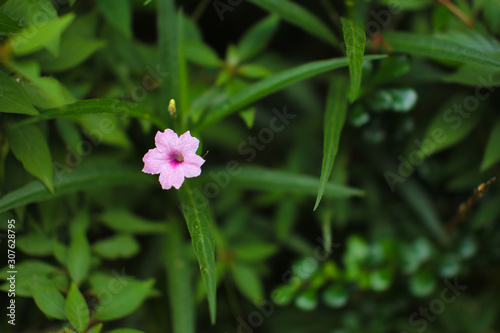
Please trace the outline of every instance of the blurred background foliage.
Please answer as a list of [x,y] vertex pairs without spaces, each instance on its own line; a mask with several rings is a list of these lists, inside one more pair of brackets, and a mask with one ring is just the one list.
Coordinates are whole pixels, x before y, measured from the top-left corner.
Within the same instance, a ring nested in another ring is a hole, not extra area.
[[[109,0],[0,0],[0,192],[2,255],[7,255],[8,220],[15,220],[16,250],[16,326],[8,325],[5,315],[0,323],[1,332],[343,332],[496,332],[499,328],[500,193],[494,179],[500,169],[500,118],[498,114],[500,75],[500,2],[481,0],[379,0],[313,1],[263,0],[235,1]],[[198,152],[206,159],[201,178],[185,180],[184,191],[162,191],[155,176],[141,174],[143,156],[153,145],[155,132],[169,127],[180,134],[188,130],[202,141]],[[9,282],[2,284],[1,309],[7,309]],[[180,209],[180,201],[201,215],[196,219]],[[172,118],[167,108],[169,100],[175,98],[178,112]],[[8,267],[3,267],[0,279],[8,279]]]

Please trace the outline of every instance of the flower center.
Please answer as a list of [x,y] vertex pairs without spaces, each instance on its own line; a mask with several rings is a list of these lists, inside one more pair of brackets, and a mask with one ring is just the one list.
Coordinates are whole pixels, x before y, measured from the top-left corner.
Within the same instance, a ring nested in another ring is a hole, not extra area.
[[184,159],[181,153],[177,152],[172,152],[170,156],[171,161],[170,163],[174,165],[178,165],[182,163],[184,160]]

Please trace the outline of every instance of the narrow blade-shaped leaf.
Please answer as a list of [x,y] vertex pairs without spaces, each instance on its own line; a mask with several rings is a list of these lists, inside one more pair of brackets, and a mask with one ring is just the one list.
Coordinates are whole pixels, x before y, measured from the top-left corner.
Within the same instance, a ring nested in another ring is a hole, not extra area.
[[26,170],[41,181],[47,188],[50,192],[54,192],[52,165],[52,159],[48,144],[42,132],[41,132],[36,126],[33,125],[17,128],[9,126],[7,130],[7,138],[12,151],[16,157],[23,165]]
[[497,122],[492,131],[487,145],[481,165],[481,171],[484,171],[499,161],[500,161],[500,122]]
[[79,101],[71,104],[66,105],[61,108],[53,109],[48,110],[38,116],[27,119],[19,122],[13,126],[16,127],[51,119],[92,114],[112,114],[118,116],[122,115],[147,120],[163,129],[167,127],[166,123],[161,119],[155,115],[148,112],[137,105],[134,105],[117,99],[103,98],[98,99],[92,99]]
[[341,18],[344,38],[346,46],[346,52],[349,64],[350,80],[349,101],[352,103],[357,97],[361,84],[363,60],[366,40],[365,30],[363,24],[345,18]]
[[11,113],[33,115],[38,115],[39,113],[32,105],[22,90],[6,73],[0,72],[0,112],[7,113]]
[[179,220],[175,220],[170,223],[169,232],[166,237],[165,246],[165,267],[168,279],[167,282],[171,312],[172,312],[173,330],[174,333],[195,333],[195,309],[192,294],[192,288],[190,282],[192,279],[192,273],[185,249],[183,239],[182,226]]
[[201,274],[207,294],[212,325],[216,323],[216,294],[215,249],[214,241],[212,231],[212,223],[208,204],[208,200],[201,191],[196,187],[192,188],[189,184],[184,183],[179,193],[179,197],[181,202],[181,206],[191,237],[193,248],[199,264]]
[[[290,172],[267,169],[260,167],[248,167],[241,168],[239,173],[232,176],[230,182],[231,185],[246,189],[295,192],[312,195],[316,195],[319,187],[319,180],[312,176]],[[364,191],[359,189],[327,182],[324,192],[324,196],[335,198],[345,198],[353,196],[364,196]]]
[[433,36],[401,32],[388,32],[383,34],[385,40],[394,52],[401,52],[416,56],[428,57],[434,59],[458,62],[468,64],[473,64],[487,66],[493,69],[500,69],[500,59],[494,57],[481,52],[469,47],[463,46],[448,40],[437,38]]
[[[342,67],[347,66],[348,62],[347,58],[338,58],[313,62],[301,65],[291,69],[275,74],[249,86],[245,89],[212,108],[208,115],[196,129],[197,130],[203,129],[212,124],[265,96],[269,95],[296,82],[303,80],[328,71]],[[374,60],[386,57],[382,55],[380,56],[367,56],[364,60]]]
[[337,45],[338,42],[335,36],[325,24],[321,20],[299,5],[291,1],[285,0],[248,0],[270,12],[279,15],[284,20],[285,20],[291,24],[296,26],[325,41],[333,45]]
[[48,189],[38,181],[31,182],[20,188],[8,193],[0,199],[0,212],[35,202],[38,202],[54,198],[61,195],[78,191],[83,190],[96,188],[96,186],[124,186],[138,184],[154,184],[156,180],[152,177],[141,173],[136,169],[120,166],[101,166],[99,167],[91,167],[74,170],[68,170],[62,169],[57,172],[54,183],[54,195]]
[[66,299],[65,308],[68,319],[73,326],[79,332],[85,332],[86,329],[89,323],[89,310],[85,299],[81,293],[76,285],[72,283]]
[[321,173],[317,197],[314,209],[315,211],[318,206],[322,197],[333,167],[336,155],[338,151],[338,147],[340,139],[340,135],[345,121],[347,109],[347,86],[344,79],[340,77],[333,80],[330,85],[325,113],[324,128],[324,138],[323,157]]
[[240,62],[246,61],[250,59],[256,55],[264,49],[268,43],[277,27],[279,22],[279,16],[271,15],[266,18],[260,21],[247,32],[242,38],[237,48],[238,57]]

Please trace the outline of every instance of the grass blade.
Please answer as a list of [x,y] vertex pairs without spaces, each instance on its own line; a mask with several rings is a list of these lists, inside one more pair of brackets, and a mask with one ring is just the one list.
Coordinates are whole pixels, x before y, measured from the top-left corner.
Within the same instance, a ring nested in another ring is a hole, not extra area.
[[363,59],[366,41],[366,37],[364,27],[360,22],[355,22],[345,18],[341,18],[344,38],[346,45],[346,52],[349,64],[350,80],[349,101],[352,103],[356,98],[360,89],[361,84]]
[[467,64],[472,64],[488,66],[494,69],[500,68],[500,59],[490,56],[475,49],[460,45],[451,41],[434,37],[429,35],[425,35],[402,32],[386,32],[384,36],[385,41],[389,44],[393,51],[398,52],[407,53],[416,56],[428,57],[434,59],[459,62]]
[[347,109],[347,86],[342,78],[337,78],[331,82],[330,87],[325,114],[324,129],[324,143],[322,167],[317,197],[314,210],[316,210],[320,202],[332,170],[337,152],[340,139],[340,135],[345,121]]
[[209,307],[211,322],[215,325],[216,317],[216,283],[215,248],[212,230],[212,223],[208,205],[208,201],[200,190],[191,188],[186,181],[179,192],[179,197],[181,202],[181,206],[191,237],[193,248],[198,261],[203,282],[206,290]]
[[[249,86],[240,92],[229,98],[224,102],[212,108],[208,115],[196,129],[198,131],[216,122],[263,97],[269,95],[294,83],[334,69],[347,66],[348,62],[347,58],[337,58],[333,59],[318,61],[304,64],[271,76]],[[384,55],[368,56],[364,60],[374,60],[384,58]]]
[[291,1],[283,0],[250,0],[248,1],[272,13],[279,15],[282,19],[287,21],[291,24],[296,26],[325,41],[333,45],[338,45],[338,41],[334,34],[330,30],[321,20],[302,7]]

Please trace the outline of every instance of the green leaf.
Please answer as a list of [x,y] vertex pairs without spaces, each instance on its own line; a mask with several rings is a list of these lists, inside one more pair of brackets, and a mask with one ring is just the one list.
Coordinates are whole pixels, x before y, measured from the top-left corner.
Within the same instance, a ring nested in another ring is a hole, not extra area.
[[173,324],[173,333],[195,333],[195,305],[193,301],[192,288],[191,283],[193,274],[186,250],[182,229],[183,225],[178,220],[170,221],[170,227],[169,232],[166,236],[164,245],[165,261],[165,267],[167,275],[167,284]]
[[322,297],[324,302],[329,306],[333,308],[341,308],[346,304],[349,299],[349,292],[345,285],[341,283],[334,283],[326,289],[323,293]]
[[77,286],[72,282],[66,301],[65,306],[66,313],[69,320],[71,324],[78,332],[85,332],[86,329],[89,323],[89,310],[85,299],[80,292]]
[[111,331],[107,332],[110,333],[146,333],[144,332],[139,330],[133,329],[121,328],[119,329],[115,329]]
[[479,122],[483,113],[479,102],[475,97],[471,100],[476,104],[470,104],[471,96],[463,95],[456,95],[445,102],[430,124],[425,137],[421,144],[422,148],[418,152],[425,156],[429,156],[454,145],[463,140],[476,126]]
[[500,59],[483,53],[473,48],[463,46],[455,42],[431,36],[402,32],[385,32],[384,37],[385,41],[389,44],[393,51],[407,53],[415,56],[428,57],[434,59],[457,62],[468,64],[472,64],[488,66],[492,69],[500,68]]
[[215,248],[212,230],[212,222],[208,205],[208,201],[200,189],[192,187],[185,182],[179,192],[179,196],[183,213],[191,236],[192,243],[196,257],[197,257],[208,300],[210,315],[212,324],[215,324],[216,318],[216,284],[215,261]]
[[13,128],[15,127],[9,124],[7,131],[7,139],[12,151],[17,159],[21,162],[26,170],[41,181],[46,186],[50,192],[54,193],[54,188],[52,168],[52,159],[48,144],[42,132],[35,126],[26,126],[18,128]]
[[480,170],[485,171],[496,163],[500,160],[500,122],[497,122],[492,131],[490,135],[481,165]]
[[320,202],[328,182],[338,150],[341,132],[345,122],[347,109],[347,86],[345,82],[342,78],[338,78],[331,81],[329,89],[324,121],[324,133],[323,156],[321,172],[316,202],[313,210],[316,210]]
[[187,59],[192,62],[206,67],[217,68],[223,64],[215,51],[207,45],[201,41],[190,39],[192,40],[186,40],[184,46]]
[[127,258],[132,257],[138,253],[140,249],[139,244],[134,237],[128,234],[119,234],[112,237],[102,240],[97,241],[93,245],[93,249],[97,254],[103,258],[112,260],[120,258]]
[[8,16],[1,12],[0,13],[0,36],[6,36],[11,34],[12,33],[16,33],[20,31],[20,29],[17,23]]
[[247,297],[248,300],[259,303],[264,300],[264,293],[262,283],[257,273],[255,268],[245,265],[239,264],[235,264],[231,267],[232,269],[232,273],[235,283],[237,287],[243,295]]
[[97,3],[99,9],[108,23],[109,24],[124,34],[126,37],[130,38],[132,35],[131,27],[132,21],[132,12],[129,0],[98,0]]
[[76,101],[67,88],[56,79],[52,77],[42,76],[40,66],[37,61],[29,60],[16,62],[11,64],[12,69],[25,78],[24,89],[33,104],[34,105],[43,109],[59,107],[66,104],[72,103]]
[[430,295],[434,290],[436,286],[436,280],[433,274],[430,270],[426,269],[417,273],[411,277],[409,285],[412,293],[414,295],[417,297],[424,297]]
[[32,294],[36,304],[42,312],[48,316],[61,320],[66,320],[65,307],[65,299],[52,282],[47,277],[39,275],[31,275],[29,283]]
[[373,110],[378,112],[383,111],[392,110],[396,112],[407,112],[411,110],[415,105],[417,101],[418,97],[416,91],[412,88],[396,88],[392,89],[382,89],[378,90],[374,93],[368,96],[368,103]]
[[74,235],[69,247],[67,261],[67,267],[72,280],[79,286],[85,280],[90,269],[92,256],[90,246],[86,236],[85,232],[80,232]]
[[303,291],[302,291],[297,297],[295,301],[295,305],[300,309],[304,311],[313,311],[317,306],[318,302],[317,295],[317,291],[312,289],[308,289]]
[[[285,191],[302,193],[316,196],[319,185],[319,180],[315,177],[283,171],[279,171],[256,167],[243,167],[240,172],[232,176],[230,184],[241,188],[262,190],[279,191]],[[345,198],[353,196],[364,196],[364,191],[358,189],[331,183],[326,184],[324,194],[326,197],[337,198]]]
[[372,289],[373,290],[379,292],[387,290],[392,282],[393,276],[393,272],[391,268],[389,267],[384,267],[376,269],[370,273],[370,285]]
[[38,116],[27,119],[19,122],[14,125],[16,127],[51,119],[63,117],[78,116],[92,114],[112,114],[118,116],[125,116],[148,120],[162,129],[168,127],[163,120],[141,108],[142,107],[116,99],[105,98],[84,100],[73,103],[60,108],[48,110]]
[[[17,275],[16,276],[16,295],[26,297],[32,297],[31,287],[30,289],[29,283],[32,277],[36,275],[41,276],[46,276],[50,274],[54,274],[58,272],[59,268],[42,261],[29,259],[28,260],[24,260],[16,264]],[[6,266],[0,270],[0,279],[5,280],[11,275],[7,272],[11,270]],[[6,285],[2,285],[1,289],[7,292],[10,288],[10,282],[7,282]]]
[[[301,65],[291,69],[280,72],[250,85],[245,89],[212,108],[208,115],[195,130],[200,130],[218,121],[232,113],[260,99],[292,84],[325,72],[342,67],[347,66],[348,62],[346,58],[333,59],[313,62]],[[374,60],[383,58],[386,56],[367,56],[364,60]]]
[[0,213],[4,211],[31,203],[38,202],[54,198],[61,195],[88,189],[93,189],[99,186],[115,186],[119,185],[124,186],[138,184],[152,184],[157,183],[157,179],[147,175],[141,174],[139,170],[121,166],[98,166],[96,167],[84,167],[73,170],[62,169],[56,172],[56,179],[54,183],[54,194],[50,193],[44,186],[37,181],[31,182],[20,188],[8,193],[0,199]]
[[26,55],[37,51],[45,47],[49,47],[50,43],[56,38],[59,38],[62,33],[69,25],[75,17],[75,13],[69,13],[65,15],[50,21],[46,24],[35,29],[31,29],[30,27],[24,29],[18,34],[10,40],[10,44],[15,55],[20,56]]
[[100,333],[103,325],[104,324],[100,323],[94,326],[86,332],[89,333]]
[[166,229],[166,225],[163,223],[150,221],[134,215],[129,212],[129,211],[121,209],[107,209],[101,216],[101,220],[109,227],[119,232],[127,232],[137,234],[164,233]]
[[278,246],[274,244],[261,242],[247,242],[236,245],[232,251],[235,259],[242,261],[253,262],[261,262],[265,260],[269,257],[275,254],[278,250]]
[[39,113],[32,105],[22,90],[19,85],[9,78],[9,76],[2,72],[0,72],[0,112],[7,113],[12,113],[32,115],[38,115]]
[[95,311],[94,319],[100,321],[108,321],[118,319],[126,316],[132,313],[138,309],[153,290],[154,279],[145,280],[145,281],[134,280],[130,278],[118,275],[115,271],[115,274],[94,273],[89,279],[92,289],[101,300]]
[[332,45],[338,45],[338,41],[327,26],[318,18],[302,7],[291,1],[283,0],[250,0],[248,1],[270,12],[279,15],[284,20],[291,24],[296,26],[323,40]]
[[345,18],[341,18],[344,38],[346,46],[346,52],[349,64],[350,80],[349,101],[352,103],[357,97],[361,86],[363,59],[366,41],[365,29],[362,23],[353,21]]
[[237,52],[239,63],[241,63],[251,59],[263,50],[269,42],[273,35],[279,23],[279,17],[275,15],[269,15],[268,17],[262,20],[253,26],[249,31],[244,34],[239,43],[237,47]]
[[52,241],[48,238],[42,234],[30,233],[30,234],[19,236],[16,240],[16,244],[19,249],[25,253],[34,256],[46,256],[52,254]]

